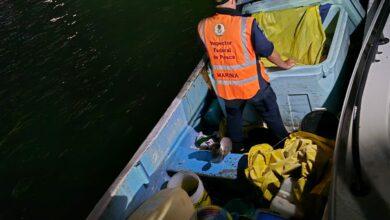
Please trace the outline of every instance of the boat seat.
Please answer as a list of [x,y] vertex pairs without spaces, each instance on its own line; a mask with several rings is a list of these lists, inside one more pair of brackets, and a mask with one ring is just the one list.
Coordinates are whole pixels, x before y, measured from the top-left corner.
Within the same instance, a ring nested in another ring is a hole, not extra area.
[[193,146],[197,133],[192,131],[190,134],[186,134],[182,141],[180,141],[177,145],[173,155],[168,160],[167,171],[170,172],[188,171],[193,172],[200,176],[221,178],[228,179],[237,179],[240,174],[245,168],[247,165],[247,159],[246,155],[240,154],[231,153],[226,156],[223,160],[217,163],[212,162],[212,156],[211,152],[204,150],[199,150],[194,147],[188,147]]

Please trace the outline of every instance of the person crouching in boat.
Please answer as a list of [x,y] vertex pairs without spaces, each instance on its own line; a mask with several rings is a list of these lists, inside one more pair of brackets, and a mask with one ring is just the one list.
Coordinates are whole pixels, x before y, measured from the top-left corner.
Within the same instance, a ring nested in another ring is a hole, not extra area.
[[260,114],[270,130],[274,133],[279,140],[283,140],[289,134],[284,126],[276,100],[276,96],[270,85],[268,76],[265,71],[265,68],[257,58],[257,56],[265,57],[279,67],[285,69],[291,69],[296,63],[291,59],[283,61],[278,53],[274,49],[273,43],[269,41],[260,29],[254,18],[241,15],[236,9],[236,0],[214,0],[216,4],[216,14],[201,21],[198,26],[198,32],[207,52],[213,72],[216,83],[216,92],[218,96],[224,99],[227,116],[227,125],[228,135],[231,139],[233,143],[233,150],[238,151],[243,149],[242,111],[246,102],[251,103]]

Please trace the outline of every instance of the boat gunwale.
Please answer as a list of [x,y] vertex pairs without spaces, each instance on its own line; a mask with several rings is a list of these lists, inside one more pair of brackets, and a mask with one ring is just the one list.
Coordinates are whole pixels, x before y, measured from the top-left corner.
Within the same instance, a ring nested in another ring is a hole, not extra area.
[[125,179],[130,170],[138,163],[145,151],[149,148],[151,143],[156,139],[165,126],[172,115],[179,105],[182,99],[187,93],[196,79],[204,68],[206,64],[207,58],[206,56],[203,56],[183,86],[178,94],[171,103],[165,112],[154,127],[140,146],[136,152],[127,164],[122,170],[118,176],[101,198],[90,213],[87,218],[88,220],[99,219],[103,214],[110,202],[117,192]]

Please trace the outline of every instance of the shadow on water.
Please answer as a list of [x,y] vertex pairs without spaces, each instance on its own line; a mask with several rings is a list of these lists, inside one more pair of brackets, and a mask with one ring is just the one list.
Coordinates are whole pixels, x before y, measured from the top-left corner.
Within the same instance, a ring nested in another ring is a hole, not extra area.
[[199,2],[186,0],[174,2],[167,0],[142,1],[138,0],[127,1],[89,0],[84,1],[66,0],[43,0],[27,1],[1,0],[0,5],[1,40],[0,49],[0,125],[0,219],[78,219],[86,216],[119,173],[177,93],[202,55],[201,49],[196,43],[195,27],[199,19],[211,13],[211,2]]

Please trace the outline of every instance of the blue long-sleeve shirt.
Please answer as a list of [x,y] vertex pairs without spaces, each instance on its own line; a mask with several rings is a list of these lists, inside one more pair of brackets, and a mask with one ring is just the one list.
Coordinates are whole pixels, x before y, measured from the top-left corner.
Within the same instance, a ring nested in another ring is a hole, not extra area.
[[270,56],[273,52],[274,50],[274,46],[272,42],[267,39],[267,38],[259,27],[259,26],[256,20],[254,20],[252,27],[251,40],[252,38],[252,44],[257,55],[262,57],[266,57]]

